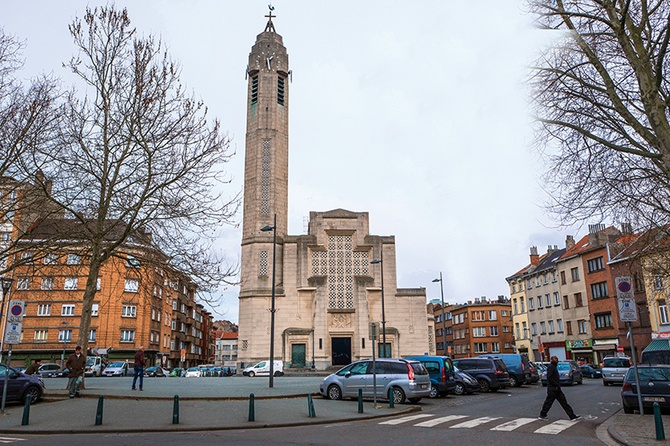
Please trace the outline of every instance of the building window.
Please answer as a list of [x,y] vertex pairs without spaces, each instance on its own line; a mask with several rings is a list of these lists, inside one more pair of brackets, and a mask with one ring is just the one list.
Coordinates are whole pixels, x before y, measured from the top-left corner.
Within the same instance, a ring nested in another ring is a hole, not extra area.
[[563,285],[567,284],[566,279],[565,271],[561,271],[560,273],[560,277],[561,283]]
[[534,299],[533,297],[529,297],[528,304],[529,311],[535,310]]
[[482,311],[473,311],[472,314],[472,320],[475,321],[484,321],[485,319],[485,313]]
[[506,310],[501,310],[501,316],[505,317],[509,315],[508,314]]
[[472,329],[473,337],[486,337],[486,331],[485,327],[473,327]]
[[564,331],[563,320],[561,319],[557,319],[557,329],[559,333],[562,333]]
[[96,280],[96,290],[99,291],[101,290],[101,279],[99,276]]
[[492,352],[495,353],[499,353],[500,351],[500,343],[498,342],[494,342],[491,344],[492,348]]
[[50,316],[50,314],[51,304],[38,304],[37,316]]
[[603,257],[601,256],[596,258],[588,260],[587,263],[588,272],[591,273],[597,271],[599,271],[605,269]]
[[601,282],[597,283],[591,284],[591,289],[592,299],[597,299],[604,298],[608,297],[608,289],[607,282]]
[[47,341],[48,334],[47,330],[35,330],[34,335],[34,341],[38,342],[42,342]]
[[75,254],[68,254],[67,257],[67,264],[70,265],[79,265],[81,262],[81,258],[79,255]]
[[569,300],[567,295],[564,295],[563,298],[564,305],[563,306],[564,309],[568,309],[570,308],[569,304]]
[[520,305],[521,313],[525,313],[526,312],[525,307],[525,301],[523,297],[521,298],[520,299]]
[[516,336],[519,340],[521,337],[521,335],[519,323],[517,323],[515,324],[516,330]]
[[44,264],[47,265],[53,265],[57,264],[58,257],[56,254],[52,253],[46,253],[44,257]]
[[89,333],[88,340],[90,342],[95,342],[96,338],[96,331],[95,329],[91,329]]
[[513,299],[513,308],[514,314],[518,314],[518,308],[517,299]]
[[34,253],[30,252],[25,252],[21,253],[21,263],[24,264],[33,264],[34,258]]
[[566,331],[567,335],[571,335],[573,334],[571,321],[566,321]]
[[91,316],[93,317],[98,316],[99,306],[99,304],[94,304],[92,305]]
[[44,290],[53,290],[54,283],[54,279],[51,277],[47,277],[49,278],[42,278],[41,281],[41,289]]
[[19,278],[17,282],[17,286],[16,289],[19,290],[28,290],[30,287],[30,279],[28,278]]
[[10,232],[2,232],[0,233],[1,237],[1,241],[6,242],[10,241],[12,233]]
[[63,304],[62,307],[61,312],[61,316],[74,316],[75,305],[73,304]]
[[546,306],[547,308],[551,306],[551,299],[549,294],[546,294],[545,297]]
[[491,326],[490,328],[489,326],[490,332],[490,336],[494,337],[499,335],[499,328],[496,326]]
[[542,295],[537,297],[538,309],[542,309],[543,307]]
[[171,329],[174,331],[176,331],[176,322],[178,322],[174,319],[172,320]]
[[543,320],[542,322],[541,320],[540,325],[541,330],[540,334],[544,335],[545,333],[546,335],[546,324]]
[[136,317],[136,306],[134,305],[124,305],[122,308],[122,317]]
[[64,290],[76,290],[78,287],[78,278],[65,278],[64,286]]
[[278,76],[278,81],[277,88],[278,86],[277,95],[277,101],[279,105],[284,105],[285,84],[285,80],[282,76]]
[[487,351],[487,344],[485,343],[474,343],[474,349],[475,353],[486,353]]
[[597,314],[595,314],[594,317],[596,329],[601,329],[612,328],[613,324],[611,312]]
[[528,339],[528,335],[527,322],[525,321],[522,322],[523,332],[523,339]]
[[654,289],[656,290],[660,290],[664,289],[664,281],[663,276],[659,274],[655,274],[653,277],[654,285]]
[[659,300],[658,303],[659,314],[660,324],[664,325],[669,323],[669,321],[667,307],[665,300]]
[[587,333],[586,324],[586,320],[579,320],[578,322],[579,334],[585,334]]
[[126,292],[130,292],[137,293],[138,291],[138,280],[136,279],[125,279],[124,286],[124,291]]
[[497,320],[497,312],[494,310],[489,310],[489,320],[493,321]]
[[549,320],[548,322],[548,326],[549,330],[548,332],[549,334],[553,334],[555,331],[554,321],[553,320]]
[[559,306],[560,305],[560,301],[559,292],[558,293],[557,291],[553,293],[554,300],[554,304],[555,306]]
[[59,330],[59,334],[58,339],[59,342],[70,342],[72,339],[72,329],[67,329],[63,330]]
[[135,257],[131,255],[127,255],[126,260],[126,267],[134,268],[138,268],[141,264],[140,260]]
[[576,293],[574,294],[575,300],[575,307],[581,307],[583,306],[582,297],[581,293]]
[[538,334],[537,329],[537,325],[534,321],[532,324],[531,322],[531,333],[532,335],[536,335]]
[[121,330],[121,336],[120,341],[123,342],[134,342],[135,331],[133,330]]
[[251,103],[255,105],[258,101],[258,97],[259,83],[258,77],[257,75],[252,77],[251,82]]
[[575,282],[580,280],[579,271],[578,267],[574,267],[576,268],[572,268],[571,271],[572,282]]

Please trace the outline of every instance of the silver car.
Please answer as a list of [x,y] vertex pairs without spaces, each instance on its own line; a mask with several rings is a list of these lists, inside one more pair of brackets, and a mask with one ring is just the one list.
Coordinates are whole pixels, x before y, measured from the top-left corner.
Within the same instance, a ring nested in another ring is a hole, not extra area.
[[418,361],[412,360],[383,358],[375,361],[375,374],[373,374],[373,360],[360,360],[346,366],[325,378],[320,385],[320,394],[330,399],[340,399],[344,397],[357,398],[360,388],[362,392],[362,396],[367,399],[373,398],[375,391],[375,384],[374,375],[376,375],[376,394],[379,399],[389,399],[389,392],[392,392],[393,402],[399,404],[407,401],[415,403],[430,395],[431,387],[430,377],[425,367]]
[[632,364],[629,357],[605,357],[603,360],[602,374],[603,380],[603,384],[607,386],[613,383],[623,383],[626,373]]

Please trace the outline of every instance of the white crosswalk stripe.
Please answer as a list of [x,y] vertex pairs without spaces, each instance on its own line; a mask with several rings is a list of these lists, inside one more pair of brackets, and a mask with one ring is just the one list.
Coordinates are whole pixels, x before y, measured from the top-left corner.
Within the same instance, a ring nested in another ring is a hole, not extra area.
[[499,417],[481,417],[476,419],[460,423],[450,427],[451,428],[471,428],[479,426],[499,419]]
[[379,423],[379,424],[388,425],[396,425],[412,421],[423,418],[435,416],[432,414],[420,414],[418,415],[408,416]]
[[551,434],[555,435],[572,426],[579,422],[578,421],[558,420],[548,425],[534,431],[534,433],[547,434]]
[[466,416],[462,415],[449,415],[451,416],[440,417],[416,424],[413,426],[420,427],[433,427],[440,424],[459,419],[466,418]]
[[25,439],[26,438],[10,437],[0,437],[0,443],[7,444],[20,441],[24,441]]
[[530,423],[537,420],[537,418],[519,418],[502,424],[495,427],[489,430],[500,431],[511,431],[517,429],[517,428]]

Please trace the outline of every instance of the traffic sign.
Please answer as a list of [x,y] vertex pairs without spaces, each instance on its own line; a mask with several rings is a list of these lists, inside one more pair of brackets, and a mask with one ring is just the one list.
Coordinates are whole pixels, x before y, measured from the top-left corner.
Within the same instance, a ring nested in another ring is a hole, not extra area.
[[620,318],[622,322],[634,322],[638,320],[635,302],[633,298],[619,298],[618,301],[619,312]]
[[634,296],[631,277],[627,276],[620,276],[615,278],[616,290],[618,298],[633,298]]
[[20,337],[22,329],[22,321],[25,310],[25,301],[12,300],[10,301],[9,310],[7,317],[4,338],[4,342],[7,344],[18,344],[20,341]]
[[624,351],[624,347],[622,345],[618,345],[617,348],[617,352],[619,353],[623,353]]

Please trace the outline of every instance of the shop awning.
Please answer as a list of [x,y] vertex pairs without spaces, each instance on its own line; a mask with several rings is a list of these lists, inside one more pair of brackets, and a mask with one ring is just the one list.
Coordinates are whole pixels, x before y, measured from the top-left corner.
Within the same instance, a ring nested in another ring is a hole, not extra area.
[[651,351],[666,350],[670,350],[670,340],[666,339],[656,339],[651,341],[651,342],[648,346],[644,348],[643,352]]

